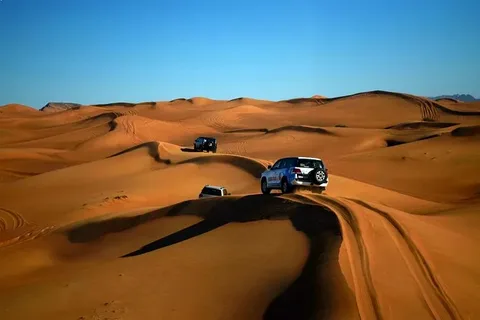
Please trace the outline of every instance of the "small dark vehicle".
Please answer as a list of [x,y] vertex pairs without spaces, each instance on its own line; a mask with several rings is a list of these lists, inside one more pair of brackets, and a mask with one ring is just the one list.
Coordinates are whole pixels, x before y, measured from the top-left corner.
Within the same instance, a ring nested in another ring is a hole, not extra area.
[[209,137],[198,137],[194,142],[193,147],[194,151],[204,151],[216,153],[217,149],[217,141],[215,138]]

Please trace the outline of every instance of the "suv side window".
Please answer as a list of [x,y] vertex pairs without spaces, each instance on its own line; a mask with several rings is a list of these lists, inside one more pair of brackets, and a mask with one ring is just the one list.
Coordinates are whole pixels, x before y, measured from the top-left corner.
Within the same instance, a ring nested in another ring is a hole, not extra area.
[[294,158],[289,158],[285,160],[284,168],[288,168],[295,167],[296,165],[296,159]]
[[271,169],[273,170],[278,169],[279,169],[282,162],[282,159],[279,160],[273,165]]
[[281,159],[279,164],[278,169],[282,169],[286,167],[285,166],[287,161],[287,159]]

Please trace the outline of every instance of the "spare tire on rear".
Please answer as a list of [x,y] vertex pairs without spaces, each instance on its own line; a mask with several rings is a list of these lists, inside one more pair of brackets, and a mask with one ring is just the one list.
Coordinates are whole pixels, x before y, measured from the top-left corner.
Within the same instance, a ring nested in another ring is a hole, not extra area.
[[310,172],[309,176],[312,183],[315,184],[319,185],[325,182],[326,182],[327,177],[325,172],[323,169],[319,168],[316,168]]

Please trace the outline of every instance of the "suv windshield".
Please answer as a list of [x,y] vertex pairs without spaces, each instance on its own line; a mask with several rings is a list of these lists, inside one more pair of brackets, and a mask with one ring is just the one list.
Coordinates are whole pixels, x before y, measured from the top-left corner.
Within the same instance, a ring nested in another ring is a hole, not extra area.
[[309,159],[297,159],[297,167],[314,168],[319,168],[324,169],[324,167],[323,162],[319,160]]
[[213,195],[220,196],[222,195],[221,190],[213,188],[205,187],[204,187],[201,192],[202,194]]

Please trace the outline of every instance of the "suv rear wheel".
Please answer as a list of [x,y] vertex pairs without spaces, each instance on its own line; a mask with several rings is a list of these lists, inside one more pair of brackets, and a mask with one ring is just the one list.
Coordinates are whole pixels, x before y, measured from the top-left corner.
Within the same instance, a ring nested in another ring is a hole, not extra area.
[[287,180],[285,179],[283,179],[281,185],[281,189],[282,193],[290,193],[292,191],[292,187],[290,186],[289,185]]

